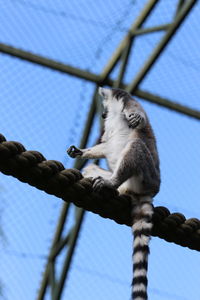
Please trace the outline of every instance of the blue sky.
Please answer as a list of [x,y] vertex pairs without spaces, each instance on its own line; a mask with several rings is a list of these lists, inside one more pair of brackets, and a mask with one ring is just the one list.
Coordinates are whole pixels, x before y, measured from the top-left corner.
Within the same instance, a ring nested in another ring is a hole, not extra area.
[[[145,3],[144,0],[136,1],[124,0],[109,1],[95,0],[66,2],[59,0],[54,1],[0,0],[0,42],[24,49],[98,74],[106,63]],[[22,142],[28,150],[39,150],[46,158],[62,161],[66,168],[73,166],[73,160],[66,156],[66,150],[69,145],[79,143],[94,89],[94,84],[5,55],[0,56],[0,132],[4,134],[8,140],[16,140]],[[5,236],[1,240],[0,279],[3,285],[5,300],[31,300],[36,298],[49,249],[63,201],[9,177],[0,174],[0,200],[1,223]],[[62,299],[75,300],[130,299],[132,237],[129,228],[114,223],[88,212],[85,217],[69,276]],[[149,116],[157,138],[161,162],[162,181],[161,190],[155,199],[155,205],[167,206],[172,212],[182,212],[187,218],[194,217],[200,218],[199,187],[200,170],[199,145],[200,122],[196,120],[139,99]],[[199,78],[200,60],[199,22],[200,8],[199,2],[163,54],[140,86],[143,89],[200,110],[199,90],[200,82]],[[152,238],[149,271],[149,300],[200,300],[200,292],[198,287],[200,283],[199,270],[200,257],[198,252],[169,243],[157,238]],[[125,79],[127,83],[131,80],[157,42],[162,36],[162,32],[138,38],[135,42]],[[170,22],[175,10],[175,0],[162,0],[144,26],[152,26]],[[92,145],[99,133],[96,126],[89,143]],[[68,229],[75,210],[71,208]],[[62,257],[58,263],[58,270],[62,264]],[[115,78],[117,69],[111,75]]]

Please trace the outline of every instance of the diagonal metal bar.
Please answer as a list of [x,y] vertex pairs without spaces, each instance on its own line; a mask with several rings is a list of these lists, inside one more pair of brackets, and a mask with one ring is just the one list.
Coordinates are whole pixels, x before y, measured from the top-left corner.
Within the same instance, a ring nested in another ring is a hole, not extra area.
[[[154,103],[162,107],[164,107],[190,117],[200,120],[200,111],[189,107],[184,105],[182,105],[176,102],[160,96],[158,95],[153,94],[147,91],[142,90],[137,88],[131,93],[134,97],[134,95],[140,98],[149,102]],[[112,86],[116,86],[117,81],[111,80],[113,79],[108,79],[106,83],[107,85]],[[120,87],[125,90],[128,90],[128,85],[124,84],[125,83],[120,83]]]
[[[31,53],[12,47],[5,45],[0,43],[0,51],[1,51],[10,55],[15,56],[20,58],[49,68],[52,69],[84,79],[101,85],[102,83],[99,75],[88,72],[86,72],[80,69],[56,62],[57,61],[47,59],[41,56],[35,55]],[[173,101],[151,93],[142,91],[138,89],[131,94],[138,96],[143,99],[151,102],[160,105],[197,119],[200,119],[200,113],[198,110],[190,109],[189,107],[181,105]],[[109,86],[117,86],[118,82],[108,78],[105,80],[104,84],[107,84]],[[128,86],[120,82],[120,87],[124,89],[128,90]],[[82,168],[85,162],[82,162]],[[31,55],[31,59],[29,59],[29,55]]]
[[[58,245],[64,241],[60,238],[64,229],[64,225],[67,219],[68,212],[69,208],[69,204],[64,204],[62,208],[61,214],[58,223],[56,232],[54,237],[49,256],[43,276],[43,277],[38,294],[37,300],[43,300],[47,289],[49,284],[53,283],[53,286],[51,286],[52,298],[54,300],[58,299],[62,292],[63,286],[69,269],[74,248],[75,248],[79,231],[83,220],[85,211],[80,208],[76,208],[76,218],[74,227],[69,237],[65,239],[68,250],[65,256],[64,263],[60,279],[57,284],[52,278],[51,272],[53,267],[52,264],[55,265],[56,256],[58,249]],[[97,90],[95,90],[94,96],[92,102],[85,127],[84,133],[80,143],[80,147],[83,148],[85,147],[89,136],[90,129],[92,125],[96,111],[96,101],[95,101]],[[80,169],[81,166],[78,160],[76,160],[74,167]]]
[[68,272],[70,266],[72,261],[72,258],[76,244],[78,237],[78,236],[82,223],[85,214],[85,210],[84,210],[80,208],[76,208],[76,221],[71,233],[68,245],[68,249],[63,265],[60,277],[54,289],[54,291],[53,296],[54,294],[53,300],[60,300],[60,299],[64,285]]
[[[34,55],[28,52],[2,44],[0,42],[0,52],[2,49],[7,50],[2,52],[15,56],[28,61],[33,62],[33,60],[26,59],[30,56],[35,58],[34,63],[65,73],[90,81],[93,79],[92,82],[95,82],[97,84],[101,84],[100,76],[89,72],[84,72],[83,70],[71,67],[67,65],[61,64],[55,61],[44,58],[42,56]],[[170,109],[197,119],[200,119],[200,112],[183,105],[181,105],[173,101],[151,93],[137,89],[132,94],[137,96],[143,99]],[[108,78],[105,82],[108,86],[117,86],[118,82]],[[128,90],[128,86],[120,82],[120,87],[124,89]],[[81,168],[85,163],[83,160]],[[23,59],[21,56],[23,52]]]
[[127,45],[127,41],[128,42],[130,38],[130,34],[132,37],[137,29],[138,30],[141,27],[152,11],[154,7],[158,2],[158,0],[149,0],[139,16],[136,20],[131,27],[129,31],[116,50],[102,72],[101,77],[103,83],[110,74],[116,65],[120,58],[122,54],[124,49]]
[[190,0],[185,3],[181,8],[176,16],[174,21],[169,27],[169,28],[166,33],[149,58],[136,76],[134,80],[131,82],[127,88],[127,91],[131,93],[135,90],[142,81],[150,69],[161,54],[170,40],[177,30],[189,12],[197,1],[198,0]]
[[176,7],[175,17],[179,12],[180,10],[187,0],[178,0],[177,9]]
[[131,51],[133,40],[133,36],[130,35],[128,40],[127,43],[126,47],[125,47],[121,56],[121,63],[119,72],[117,80],[114,83],[113,81],[113,86],[116,87],[120,87],[123,80],[124,74],[125,73],[128,62],[129,56]]
[[164,31],[168,29],[171,24],[163,24],[165,25],[161,25],[147,28],[142,28],[138,29],[134,32],[134,36],[138,36],[141,35],[155,32]]
[[20,59],[28,61],[48,68],[67,74],[78,77],[79,78],[87,80],[93,82],[98,83],[102,82],[100,76],[93,73],[70,66],[42,56],[34,54],[30,52],[26,51],[7,45],[0,43],[0,52],[16,57],[20,58]]
[[153,94],[149,92],[138,89],[137,89],[132,93],[136,96],[143,99],[143,100],[147,100],[149,102],[154,103],[161,106],[188,116],[196,119],[200,120],[200,111],[196,110],[180,104],[176,102],[168,100],[168,99]]
[[[54,289],[54,294],[53,300],[60,300],[61,295],[63,290],[64,284],[67,278],[68,272],[71,264],[74,251],[83,220],[85,215],[85,210],[81,208],[75,208],[76,212],[76,218],[74,226],[71,231],[69,235],[68,246],[68,250],[66,253],[61,273],[59,278],[57,284]],[[92,102],[85,127],[82,139],[80,144],[80,148],[84,148],[85,147],[87,143],[94,118],[97,112],[96,102],[97,92],[97,86],[94,92]],[[80,169],[83,167],[82,162],[79,161],[81,160],[76,160],[76,162],[74,166],[75,168]]]
[[52,257],[54,249],[61,237],[65,223],[67,214],[70,206],[70,203],[65,203],[63,206],[58,222],[58,223],[53,241],[48,260],[45,271],[44,272],[40,288],[37,300],[43,299],[49,282],[49,274],[52,269],[52,262],[53,264],[55,263],[54,258],[52,261]]

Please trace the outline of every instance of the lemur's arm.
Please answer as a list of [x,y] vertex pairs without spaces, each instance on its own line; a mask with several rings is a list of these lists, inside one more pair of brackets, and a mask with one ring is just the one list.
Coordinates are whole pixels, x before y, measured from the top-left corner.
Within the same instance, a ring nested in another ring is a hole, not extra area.
[[77,157],[89,159],[100,158],[104,158],[105,156],[104,151],[105,147],[105,143],[103,142],[101,143],[96,145],[92,147],[84,149],[80,149],[76,147],[73,145],[68,148],[67,152],[70,157],[75,158]]

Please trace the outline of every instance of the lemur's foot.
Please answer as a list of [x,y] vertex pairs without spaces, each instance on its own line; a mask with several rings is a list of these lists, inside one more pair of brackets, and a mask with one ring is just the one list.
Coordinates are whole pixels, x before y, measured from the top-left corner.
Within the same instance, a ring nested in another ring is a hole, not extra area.
[[143,125],[145,121],[145,119],[138,113],[133,113],[129,115],[128,119],[129,127],[131,128],[135,128],[139,126],[139,125]]
[[82,155],[84,153],[82,151],[73,145],[69,147],[67,151],[68,155],[73,158],[75,158]]
[[114,187],[112,183],[108,180],[107,180],[100,176],[93,178],[92,183],[93,183],[93,187],[94,191],[99,192],[104,189],[106,188],[110,189],[114,189]]

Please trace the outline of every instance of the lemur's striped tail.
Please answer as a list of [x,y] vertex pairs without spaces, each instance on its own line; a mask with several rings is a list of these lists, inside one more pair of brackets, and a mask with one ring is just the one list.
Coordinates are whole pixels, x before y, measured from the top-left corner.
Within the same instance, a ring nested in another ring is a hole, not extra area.
[[132,227],[133,232],[134,236],[133,251],[133,270],[132,293],[132,299],[137,300],[147,300],[148,296],[147,295],[147,272],[148,264],[149,244],[152,226],[152,220],[153,208],[151,203],[152,199],[149,197],[142,197],[138,205],[134,208],[134,223]]

